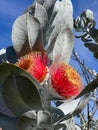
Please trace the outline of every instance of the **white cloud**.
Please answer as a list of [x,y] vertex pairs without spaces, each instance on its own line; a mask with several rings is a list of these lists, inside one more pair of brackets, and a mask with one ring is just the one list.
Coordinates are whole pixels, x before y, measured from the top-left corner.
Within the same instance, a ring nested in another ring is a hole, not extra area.
[[4,54],[5,52],[6,54],[6,48],[5,50],[4,48],[0,50],[0,55]]

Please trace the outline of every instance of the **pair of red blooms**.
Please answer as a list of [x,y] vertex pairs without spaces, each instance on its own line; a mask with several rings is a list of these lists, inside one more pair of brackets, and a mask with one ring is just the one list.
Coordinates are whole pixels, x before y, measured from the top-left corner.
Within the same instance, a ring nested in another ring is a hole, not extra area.
[[40,83],[42,83],[45,79],[47,74],[49,74],[49,79],[48,81],[51,87],[61,96],[67,98],[74,97],[78,95],[81,91],[83,89],[83,85],[82,80],[80,76],[74,68],[67,64],[63,62],[53,63],[48,68],[47,59],[48,59],[45,53],[43,56],[41,52],[39,52],[35,51],[25,55],[26,56],[21,57],[16,64],[19,67],[26,70],[29,73]]

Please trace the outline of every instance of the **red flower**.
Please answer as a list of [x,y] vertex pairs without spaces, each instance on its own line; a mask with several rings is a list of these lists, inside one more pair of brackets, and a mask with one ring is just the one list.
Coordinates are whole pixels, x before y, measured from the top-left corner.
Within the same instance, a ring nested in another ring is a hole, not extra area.
[[40,82],[41,82],[45,79],[47,72],[47,58],[45,54],[43,56],[41,52],[32,52],[28,54],[27,54],[19,59],[17,63],[16,64],[17,66],[25,70],[29,73],[37,80]]
[[83,87],[82,81],[79,75],[74,68],[71,67],[71,66],[64,63],[57,63],[52,64],[50,68],[50,72],[51,82],[52,86],[59,95],[64,97],[67,98],[77,96],[81,91]]

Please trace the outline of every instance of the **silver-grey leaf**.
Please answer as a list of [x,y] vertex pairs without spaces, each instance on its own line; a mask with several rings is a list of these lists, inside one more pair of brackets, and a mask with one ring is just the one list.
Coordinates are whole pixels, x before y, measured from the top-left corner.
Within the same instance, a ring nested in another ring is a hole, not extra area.
[[69,26],[71,29],[72,31],[73,27],[73,9],[72,4],[70,0],[64,0],[60,1],[56,1],[53,12],[51,16],[54,15],[52,16],[56,16],[52,18],[54,18],[52,21],[50,28],[49,28],[47,33],[48,35],[48,39],[47,37],[48,42],[48,46],[47,48],[49,49],[47,49],[50,56],[52,50],[54,46],[54,44],[59,33],[65,26]]
[[[43,47],[44,49],[43,45],[47,44],[46,43],[46,37],[45,39],[46,33],[46,29],[47,25],[46,27],[48,19],[48,15],[46,10],[43,5],[39,4],[40,3],[35,2],[35,4],[33,4],[27,8],[26,12],[28,12],[38,20],[40,25],[39,24],[40,28],[39,37],[38,38],[40,39],[40,43],[42,43],[42,49]],[[36,43],[34,43],[38,46],[36,47],[40,46]]]
[[66,120],[65,125],[66,123],[66,130],[76,130],[75,127],[75,121],[73,117],[69,118],[71,119]]
[[38,4],[43,4],[44,0],[35,0],[35,2],[40,3]]
[[81,112],[86,106],[88,102],[90,97],[89,94],[87,95],[85,95],[80,101],[76,108],[72,114],[74,116]]
[[26,52],[30,52],[30,51],[32,48],[38,36],[39,30],[39,25],[40,27],[38,20],[27,12],[26,14],[25,12],[25,14],[21,16],[16,19],[13,25],[12,32],[12,38],[13,46],[17,54],[22,53],[23,53],[23,50],[26,54]]
[[19,120],[18,123],[18,130],[37,130],[35,129],[42,130],[44,129],[49,130],[54,130],[52,124],[52,119],[50,113],[46,111],[40,111],[42,110],[36,111],[37,110],[33,111],[35,110],[31,111],[33,110],[29,111],[25,112],[27,113],[22,114],[22,115]]
[[48,20],[48,17],[46,9],[40,4],[36,3],[35,7],[35,11],[34,15],[38,20],[40,23],[40,27],[41,29],[46,27],[46,24]]
[[37,19],[33,16],[31,14],[27,13],[27,26],[28,36],[30,48],[32,49],[32,48],[34,44],[37,39],[39,32],[40,24]]
[[74,111],[71,112],[67,114],[65,112],[66,115],[56,121],[56,124],[59,123],[65,122],[64,121],[69,119],[77,115],[86,107],[87,103],[89,100],[89,95],[87,95],[83,97],[79,102],[80,103],[76,102],[78,103],[77,106]]
[[26,19],[26,15],[21,15],[23,16],[18,17],[15,21],[12,28],[12,38],[13,46],[16,52],[19,53],[21,50],[24,43],[25,45],[25,43],[28,38],[27,39],[27,35],[28,31],[27,33]]
[[75,130],[83,130],[77,125],[75,125]]
[[73,28],[73,9],[72,5],[71,0],[63,0],[61,1],[56,1],[54,9],[54,11],[57,11],[58,12],[53,22],[52,26],[57,26],[61,24],[61,23],[65,23],[65,25],[68,25],[72,30]]
[[60,106],[56,107],[63,111],[64,115],[66,115],[73,112],[76,108],[80,100],[79,98],[77,99],[75,99],[71,101],[68,100],[67,102],[67,100],[63,101],[63,102]]
[[47,10],[54,4],[56,0],[44,0],[44,4],[43,5],[46,9]]
[[68,26],[64,28],[63,28],[59,34],[56,40],[53,51],[53,62],[62,61],[68,63],[70,59],[70,55],[71,56],[74,43],[74,37],[72,32],[70,28]]
[[38,126],[42,127],[43,129],[52,130],[53,130],[52,121],[52,119],[50,113],[47,111],[38,111],[37,120]]
[[18,124],[18,130],[36,130],[37,128],[37,116],[36,111],[28,111],[22,115],[21,116],[19,119]]

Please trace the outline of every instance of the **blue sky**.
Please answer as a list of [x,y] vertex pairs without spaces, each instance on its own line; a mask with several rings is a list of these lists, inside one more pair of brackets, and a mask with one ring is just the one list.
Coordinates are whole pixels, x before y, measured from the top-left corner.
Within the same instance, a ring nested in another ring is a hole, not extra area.
[[[22,14],[27,7],[31,4],[32,4],[33,0],[0,0],[0,49],[5,48],[6,48],[10,45],[12,45],[11,36],[12,26],[15,19]],[[96,27],[98,27],[98,17],[97,19],[98,11],[98,1],[96,0],[72,0],[73,5],[74,9],[74,18],[79,15],[80,15],[81,12],[86,9],[90,9],[94,12],[94,16],[97,24]],[[76,39],[75,42],[75,46],[76,50],[79,54],[80,58],[85,59],[86,61],[87,66],[88,66],[92,69],[96,69],[94,70],[98,71],[98,60],[96,60],[93,56],[93,54],[89,52],[87,48],[84,47],[82,42],[80,40]]]
[[23,13],[27,6],[28,7],[31,3],[32,5],[32,0],[0,0],[0,49],[2,48],[6,48],[7,46],[12,44],[11,37],[11,32],[13,23],[15,19]]
[[[75,18],[83,12],[84,10],[89,9],[93,11],[96,23],[96,28],[98,28],[98,1],[96,0],[72,0],[73,5],[74,9],[74,18]],[[82,41],[78,39],[75,39],[75,48],[79,55],[81,60],[85,60],[86,66],[92,69],[95,69],[98,73],[98,60],[94,58],[92,53],[86,48],[84,46]]]

